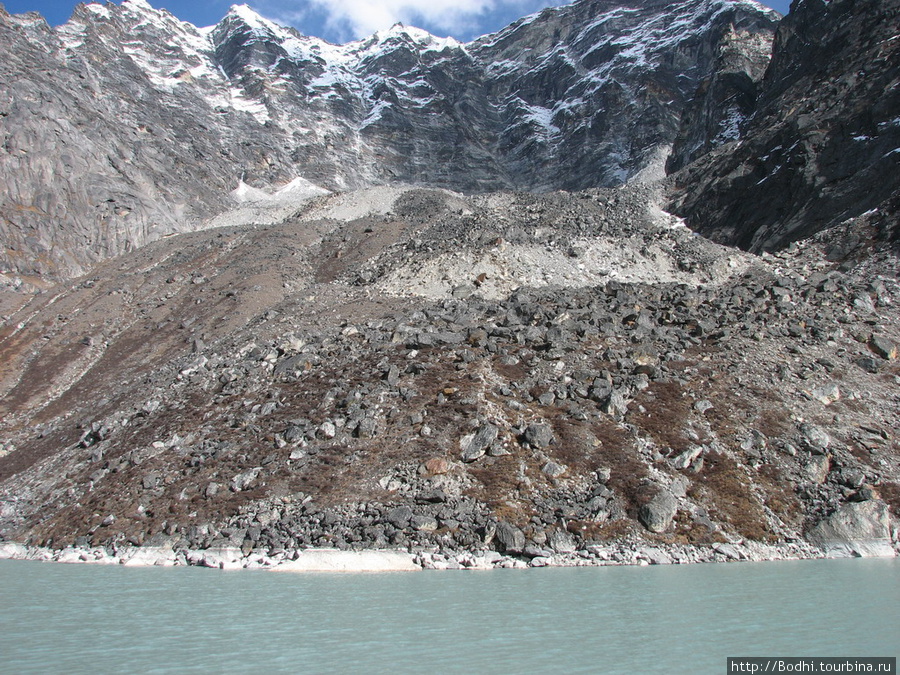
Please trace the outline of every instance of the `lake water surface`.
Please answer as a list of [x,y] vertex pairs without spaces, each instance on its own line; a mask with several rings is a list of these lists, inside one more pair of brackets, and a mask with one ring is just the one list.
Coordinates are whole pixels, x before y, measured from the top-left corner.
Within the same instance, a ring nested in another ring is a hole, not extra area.
[[725,673],[727,656],[897,656],[900,651],[900,560],[869,559],[670,566],[352,574],[278,574],[262,571],[225,571],[191,568],[132,568],[0,560],[0,672],[7,673],[338,673]]

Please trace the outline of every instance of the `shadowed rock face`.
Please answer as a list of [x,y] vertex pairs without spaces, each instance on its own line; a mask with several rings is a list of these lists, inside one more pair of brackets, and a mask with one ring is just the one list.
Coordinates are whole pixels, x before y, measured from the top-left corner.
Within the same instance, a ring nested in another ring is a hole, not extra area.
[[770,59],[771,39],[769,35],[735,28],[728,32],[717,46],[716,65],[709,77],[704,79],[682,113],[680,130],[671,154],[666,163],[667,172],[672,173],[716,148],[739,139],[743,128],[755,110],[761,83]]
[[[676,138],[683,109],[701,82],[718,81],[717,71],[738,44],[748,64],[766,60],[778,15],[752,3],[727,0],[654,1],[632,7],[608,0],[587,0],[548,10],[465,45],[399,25],[358,42],[336,46],[276,25],[238,6],[216,26],[202,31],[138,0],[116,5],[82,5],[64,27],[51,28],[37,15],[12,16],[0,10],[0,36],[7,47],[0,72],[0,173],[6,191],[0,209],[0,270],[39,282],[79,274],[98,260],[127,251],[170,233],[200,229],[208,217],[229,207],[228,195],[242,176],[254,187],[273,188],[299,176],[334,191],[396,181],[478,192],[508,188],[538,191],[618,185],[646,171],[660,173],[667,153]],[[722,130],[714,112],[690,136],[689,148],[711,146]]]
[[825,3],[818,0],[797,1],[778,29],[771,64],[766,75],[757,107],[740,143],[723,146],[676,175],[672,208],[687,219],[690,227],[716,240],[754,251],[774,250],[877,208],[874,234],[888,239],[896,229],[900,189],[900,42],[897,38],[900,3],[896,0],[847,0]]
[[197,96],[187,90],[157,88],[129,56],[129,49],[177,50],[177,42],[169,49],[171,17],[163,27],[134,28],[142,16],[130,7],[104,9],[103,14],[81,6],[67,25],[55,31],[36,15],[12,17],[0,11],[0,31],[5,49],[0,80],[0,169],[4,190],[0,211],[0,266],[17,274],[49,280],[80,273],[96,261],[131,250],[164,235],[199,228],[205,218],[220,210],[243,166],[268,181],[283,176],[288,157],[275,138],[247,114],[220,113],[234,118],[227,124],[215,124],[216,111],[208,105],[198,106]]

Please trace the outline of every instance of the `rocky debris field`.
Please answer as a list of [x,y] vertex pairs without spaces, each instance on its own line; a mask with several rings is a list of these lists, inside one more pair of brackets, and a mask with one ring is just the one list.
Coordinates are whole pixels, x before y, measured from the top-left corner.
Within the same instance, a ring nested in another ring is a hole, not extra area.
[[67,286],[29,297],[5,295],[0,347],[0,532],[5,539],[58,551],[73,546],[118,557],[135,547],[170,550],[170,559],[203,564],[191,551],[239,551],[245,560],[286,560],[304,548],[406,549],[429,567],[703,561],[838,554],[893,555],[900,504],[900,465],[897,442],[900,383],[897,257],[869,240],[867,216],[776,255],[752,256],[699,238],[659,209],[654,185],[540,195],[504,193],[467,197],[445,191],[397,188],[316,197],[264,225],[241,225],[239,215],[226,227],[166,239],[105,263]]

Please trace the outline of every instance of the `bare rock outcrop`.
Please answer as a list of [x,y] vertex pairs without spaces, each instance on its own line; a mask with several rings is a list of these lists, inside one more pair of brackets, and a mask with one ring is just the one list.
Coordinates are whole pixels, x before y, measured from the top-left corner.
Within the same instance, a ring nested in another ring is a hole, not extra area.
[[0,273],[39,286],[86,272],[93,264],[165,236],[206,227],[213,216],[231,208],[236,185],[271,192],[300,178],[330,191],[402,182],[477,192],[502,189],[546,190],[615,186],[644,173],[659,173],[677,133],[681,112],[700,82],[713,77],[734,30],[765,43],[773,33],[777,15],[759,6],[734,0],[655,0],[627,10],[613,0],[585,0],[548,10],[465,45],[399,25],[360,41],[337,46],[267,21],[245,6],[235,6],[212,30],[201,30],[139,0],[78,6],[68,24],[52,29],[37,14],[11,15],[0,9],[0,36],[6,51],[0,70],[0,179],[5,187],[0,209]]
[[869,220],[868,238],[896,243],[900,193],[900,89],[896,85],[900,72],[900,50],[895,30],[900,12],[899,0],[843,0],[839,2],[807,0],[793,3],[792,11],[778,27],[772,59],[762,83],[753,115],[742,125],[738,140],[715,149],[675,175],[671,209],[686,218],[690,227],[714,240],[756,252],[772,251],[865,214]]

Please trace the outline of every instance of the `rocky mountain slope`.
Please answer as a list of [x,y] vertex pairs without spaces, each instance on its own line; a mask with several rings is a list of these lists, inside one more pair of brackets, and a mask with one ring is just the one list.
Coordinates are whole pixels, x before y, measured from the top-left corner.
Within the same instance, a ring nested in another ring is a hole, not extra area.
[[[121,5],[81,4],[66,25],[52,29],[37,15],[12,16],[0,10],[0,34],[7,47],[0,74],[0,176],[6,188],[0,211],[0,273],[38,284],[83,273],[96,261],[131,250],[164,235],[202,228],[209,217],[229,208],[229,194],[240,181],[270,191],[298,177],[334,191],[398,181],[475,192],[502,189],[546,190],[614,186],[640,175],[659,174],[678,133],[682,112],[701,82],[742,78],[751,82],[762,76],[778,15],[746,0],[656,0],[630,5],[612,0],[584,0],[525,18],[496,33],[462,44],[399,25],[361,41],[338,47],[267,21],[244,6],[236,6],[214,27],[201,30],[139,0],[128,0]],[[712,147],[732,137],[745,103],[735,106],[702,105],[706,120],[692,133],[685,152]],[[728,83],[710,88],[710,99],[720,98]]]
[[[895,0],[803,0],[779,27],[771,64],[765,65],[772,17],[748,2],[688,2],[681,22],[659,1],[633,8],[595,0],[545,12],[464,46],[401,27],[341,48],[292,33],[237,7],[217,26],[203,32],[139,3],[81,7],[70,24],[52,31],[36,17],[0,15],[0,29],[17,45],[4,69],[22,69],[21,92],[6,89],[2,165],[11,178],[3,213],[8,259],[47,278],[91,266],[85,275],[33,294],[0,291],[0,539],[47,547],[62,559],[131,560],[136,548],[164,562],[266,564],[292,559],[305,547],[402,549],[424,566],[595,564],[895,554],[900,507],[898,266],[893,164],[894,42],[882,29]],[[754,252],[802,241],[761,256],[700,237],[671,211],[674,207],[696,229]],[[25,54],[36,64],[70,63],[57,73],[25,65]],[[459,192],[404,183],[391,176],[463,189]],[[654,179],[665,160],[674,176]]]
[[900,2],[856,0],[829,2],[801,0],[778,27],[772,60],[761,86],[758,101],[740,140],[713,151],[677,176],[672,209],[688,219],[689,226],[718,241],[755,251],[774,250],[870,211],[874,213],[871,235],[883,241],[897,240],[900,205],[900,41],[897,27],[900,20]]
[[315,198],[267,225],[241,226],[246,210],[233,213],[234,225],[161,241],[100,266],[77,283],[32,298],[11,316],[2,335],[2,434],[0,530],[6,538],[59,548],[70,545],[121,552],[134,545],[161,546],[172,552],[228,547],[280,559],[305,546],[400,547],[421,553],[426,564],[459,564],[460,557],[489,546],[499,553],[496,562],[570,560],[677,561],[762,555],[754,546],[773,545],[765,555],[802,555],[802,538],[867,554],[891,551],[890,508],[900,508],[900,469],[893,430],[900,421],[896,257],[876,255],[863,267],[827,262],[818,241],[779,256],[759,258],[700,239],[658,208],[650,186],[541,196],[501,193],[472,197],[435,190],[386,188]]

